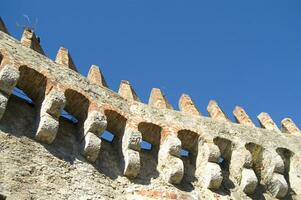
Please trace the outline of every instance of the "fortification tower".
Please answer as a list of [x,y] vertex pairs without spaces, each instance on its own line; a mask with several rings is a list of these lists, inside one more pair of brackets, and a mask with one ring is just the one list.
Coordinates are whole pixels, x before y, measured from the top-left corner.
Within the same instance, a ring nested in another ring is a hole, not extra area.
[[[202,116],[189,96],[184,94],[179,101],[179,111],[174,110],[160,90],[156,88],[152,90],[148,104],[141,103],[133,88],[128,81],[122,81],[118,93],[109,89],[99,68],[93,64],[86,78],[78,73],[67,48],[60,48],[54,62],[46,56],[33,30],[25,29],[20,42],[10,36],[1,19],[0,26],[0,160],[0,199],[155,199],[301,199],[301,142],[300,131],[290,118],[283,119],[281,131],[266,112],[257,116],[262,127],[256,127],[242,107],[236,107],[233,113],[238,122],[232,123],[215,101],[210,101],[207,109],[210,117]],[[12,93],[15,87],[24,91],[30,100],[29,102]],[[115,138],[111,141],[107,141],[101,136],[104,131],[111,132]],[[151,149],[143,149],[140,144],[144,141],[151,143]],[[67,111],[77,120],[69,120],[61,115]],[[188,156],[180,155],[183,148],[189,152]]]

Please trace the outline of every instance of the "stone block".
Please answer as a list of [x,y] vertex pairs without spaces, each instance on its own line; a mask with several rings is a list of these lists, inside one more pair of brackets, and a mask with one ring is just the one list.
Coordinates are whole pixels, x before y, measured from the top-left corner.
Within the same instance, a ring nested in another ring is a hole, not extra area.
[[142,135],[139,131],[128,127],[126,127],[123,137],[122,141],[122,145],[123,149],[131,149],[136,151],[140,151],[141,147]]
[[118,94],[124,98],[131,101],[140,101],[140,100],[133,88],[128,81],[124,80],[122,80],[120,84],[120,85],[119,89]]
[[218,164],[210,162],[209,161],[203,170],[202,176],[200,177],[204,187],[210,189],[215,190],[219,188],[221,184],[223,179],[222,174],[222,172],[220,167]]
[[268,113],[263,112],[261,113],[260,113],[257,117],[262,127],[266,129],[271,130],[278,132],[280,132],[279,128],[277,126]]
[[0,120],[3,116],[3,115],[5,112],[8,101],[8,97],[5,95],[1,93],[0,94]]
[[247,194],[253,194],[255,192],[258,182],[258,180],[253,169],[248,169],[244,168],[242,171],[241,176],[240,186],[244,193],[245,192]]
[[88,132],[85,136],[81,143],[81,154],[90,162],[95,162],[99,154],[99,153],[101,146],[101,139],[97,137],[94,133]]
[[16,85],[20,75],[19,71],[13,66],[9,64],[3,67],[0,72],[0,91],[4,92],[5,94],[9,95],[11,94],[13,89]]
[[100,135],[106,129],[107,125],[107,121],[106,117],[102,112],[96,111],[92,111],[88,113],[88,116],[84,123],[84,130],[85,134],[89,132],[91,132],[97,135]]
[[180,98],[179,103],[179,107],[180,111],[181,111],[188,114],[196,116],[200,116],[201,115],[191,98],[187,95],[186,94],[182,94],[182,96]]
[[207,111],[208,111],[210,117],[213,119],[224,121],[229,121],[228,117],[225,114],[219,106],[216,101],[212,100],[211,100],[208,105],[207,107]]
[[270,182],[268,183],[267,188],[268,190],[274,197],[278,198],[282,198],[286,196],[288,191],[288,185],[283,175],[282,174],[274,173],[272,178]]
[[233,112],[234,115],[238,123],[248,126],[253,127],[255,127],[255,125],[252,121],[251,119],[243,108],[239,106],[236,106]]
[[124,175],[130,178],[134,178],[139,174],[140,170],[140,157],[139,152],[130,149],[126,149],[128,150],[124,151],[124,160],[125,164],[124,169]]
[[58,119],[60,116],[63,109],[64,108],[66,99],[65,98],[64,93],[60,91],[56,91],[52,90],[45,98],[42,104],[41,113],[47,113]]
[[88,80],[97,85],[105,87],[109,87],[108,86],[106,82],[102,72],[101,71],[98,66],[94,65],[93,64],[90,68],[89,72],[88,73],[88,77],[87,75]]
[[288,133],[296,135],[301,136],[301,134],[300,130],[297,126],[293,121],[293,120],[289,118],[286,118],[282,120],[281,123],[282,127],[282,131]]
[[59,126],[59,121],[50,115],[49,114],[45,114],[40,117],[39,122],[38,128],[36,133],[35,138],[40,141],[43,142],[50,144],[53,142],[56,137]]

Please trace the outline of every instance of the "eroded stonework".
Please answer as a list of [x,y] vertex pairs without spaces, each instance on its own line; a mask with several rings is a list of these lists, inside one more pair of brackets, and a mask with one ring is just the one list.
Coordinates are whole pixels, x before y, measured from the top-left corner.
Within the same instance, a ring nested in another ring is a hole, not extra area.
[[[299,129],[290,118],[283,119],[281,131],[267,113],[261,113],[258,118],[262,127],[257,129],[244,109],[238,106],[233,110],[237,123],[231,122],[216,101],[211,101],[207,108],[210,117],[202,116],[188,95],[182,95],[179,101],[179,111],[174,110],[161,90],[156,88],[152,90],[148,104],[141,103],[133,88],[128,81],[122,81],[118,93],[111,91],[108,87],[100,70],[96,65],[92,65],[87,78],[76,72],[76,67],[67,48],[60,48],[55,62],[47,58],[33,31],[29,29],[24,30],[21,42],[9,36],[4,24],[0,18],[0,174],[0,199],[158,199],[301,199],[301,134]],[[27,101],[12,93],[15,86],[25,92],[32,102]],[[105,130],[115,135],[111,143],[101,137]],[[148,150],[140,147],[143,141],[150,143],[153,147]],[[63,117],[65,111],[71,114],[76,120]],[[181,154],[182,148],[189,152],[188,157]]]

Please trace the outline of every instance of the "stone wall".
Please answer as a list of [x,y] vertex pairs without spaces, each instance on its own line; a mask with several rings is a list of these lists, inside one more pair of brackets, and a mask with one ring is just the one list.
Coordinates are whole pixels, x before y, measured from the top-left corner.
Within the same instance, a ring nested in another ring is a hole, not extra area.
[[[156,88],[152,90],[148,104],[143,104],[128,81],[122,81],[117,94],[108,88],[103,75],[97,66],[92,65],[87,78],[76,72],[76,67],[67,48],[60,48],[55,61],[47,58],[33,30],[25,29],[20,41],[10,36],[1,19],[0,22],[0,177],[0,199],[216,199],[301,199],[301,193],[301,142],[300,131],[290,118],[283,119],[281,131],[267,113],[261,113],[258,117],[261,127],[256,127],[242,107],[236,107],[233,112],[237,122],[232,123],[215,101],[210,101],[207,108],[210,117],[203,117],[187,94],[182,95],[179,101],[179,111],[174,110],[161,90]],[[15,87],[22,89],[33,102],[29,103],[11,93]],[[112,142],[106,141],[100,137],[107,130],[115,136]],[[63,109],[78,119],[74,121],[62,117]],[[141,149],[141,141],[148,141],[152,146],[151,150]],[[189,152],[188,156],[181,155],[182,148]]]

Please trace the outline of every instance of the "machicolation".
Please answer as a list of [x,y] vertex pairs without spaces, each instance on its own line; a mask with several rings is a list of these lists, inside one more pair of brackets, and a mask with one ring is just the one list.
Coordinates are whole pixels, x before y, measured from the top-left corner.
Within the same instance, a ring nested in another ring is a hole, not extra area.
[[[237,106],[233,112],[237,122],[231,122],[216,101],[210,101],[207,108],[210,117],[202,116],[189,96],[184,94],[179,101],[179,111],[174,110],[160,89],[154,88],[151,93],[148,104],[141,103],[133,88],[128,81],[121,81],[118,94],[110,90],[99,67],[93,64],[86,78],[76,72],[76,67],[67,49],[60,48],[54,62],[46,56],[33,30],[25,29],[20,42],[11,36],[0,18],[0,186],[0,199],[149,199],[301,199],[301,132],[291,119],[287,118],[282,121],[280,130],[269,115],[263,112],[257,116],[261,127],[256,127],[243,108]],[[111,139],[104,139],[101,135],[106,131],[111,134]],[[22,99],[14,91],[24,92],[27,100]],[[145,143],[147,147],[141,148],[141,143]]]

